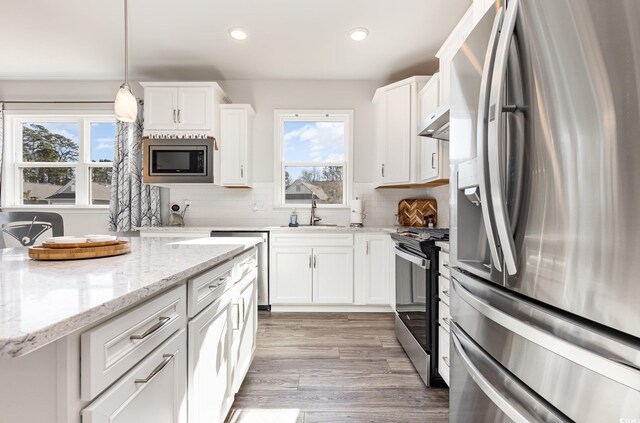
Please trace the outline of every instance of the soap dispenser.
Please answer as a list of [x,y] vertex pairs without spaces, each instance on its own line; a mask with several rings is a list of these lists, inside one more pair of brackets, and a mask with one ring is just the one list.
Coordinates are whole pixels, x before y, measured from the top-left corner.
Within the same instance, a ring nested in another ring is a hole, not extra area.
[[291,211],[290,218],[289,227],[298,227],[298,216],[295,208]]

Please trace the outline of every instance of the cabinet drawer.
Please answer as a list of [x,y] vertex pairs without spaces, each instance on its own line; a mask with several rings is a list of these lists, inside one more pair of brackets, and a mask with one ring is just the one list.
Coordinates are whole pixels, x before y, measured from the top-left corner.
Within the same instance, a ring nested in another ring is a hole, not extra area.
[[222,295],[225,292],[236,282],[233,277],[235,260],[230,260],[193,278],[188,280],[187,288],[188,292],[188,317],[193,317]]
[[292,229],[288,231],[279,233],[277,232],[272,232],[270,236],[270,243],[272,247],[305,246],[315,247],[324,246],[353,246],[354,241],[353,234],[349,233],[326,233],[320,234],[307,232],[303,233],[291,233]]
[[448,279],[450,279],[449,261],[449,254],[444,252],[440,251],[439,256],[439,271],[440,275]]
[[447,279],[441,276],[440,278],[439,276],[439,299],[448,306],[450,306],[450,283],[449,279]]
[[449,352],[450,338],[449,333],[441,327],[439,329],[439,344],[438,365],[438,369],[440,374],[443,378],[447,385],[450,385],[449,379],[450,371],[450,357]]
[[180,286],[149,301],[82,334],[81,339],[81,396],[83,400],[90,400],[115,381],[175,332],[186,325],[186,311],[185,286]]
[[245,252],[238,256],[234,260],[234,265],[232,275],[234,281],[237,282],[241,280],[253,270],[257,267],[257,248],[253,248],[250,250]]
[[441,301],[439,304],[439,322],[440,326],[446,330],[448,332],[450,332],[450,310],[449,306],[445,303]]
[[82,423],[162,422],[186,423],[186,408],[185,404],[187,378],[186,365],[186,330],[183,329],[171,337],[156,350],[150,354],[93,402],[82,411]]

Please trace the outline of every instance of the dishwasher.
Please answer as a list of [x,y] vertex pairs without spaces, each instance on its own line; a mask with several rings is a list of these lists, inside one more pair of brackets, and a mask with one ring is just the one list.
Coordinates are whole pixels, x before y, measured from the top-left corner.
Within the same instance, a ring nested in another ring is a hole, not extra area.
[[270,311],[269,282],[269,233],[257,231],[211,231],[211,237],[244,237],[261,238],[262,242],[256,245],[257,249],[258,273],[257,279],[258,287],[258,309]]

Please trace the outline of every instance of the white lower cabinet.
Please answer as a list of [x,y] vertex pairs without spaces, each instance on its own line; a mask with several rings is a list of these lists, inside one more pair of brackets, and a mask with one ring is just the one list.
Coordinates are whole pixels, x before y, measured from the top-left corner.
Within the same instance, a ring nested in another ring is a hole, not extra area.
[[251,364],[255,352],[257,335],[257,273],[254,271],[244,278],[237,286],[234,304],[232,306],[232,314],[235,310],[235,316],[232,316],[232,325],[231,362],[233,367],[231,375],[232,381],[232,387],[234,394],[238,392]]
[[356,291],[355,304],[380,305],[390,304],[390,292],[394,276],[391,273],[391,264],[395,257],[391,248],[392,242],[388,234],[356,234],[355,243],[355,281]]
[[318,247],[313,249],[313,276],[312,280],[313,290],[313,302],[320,304],[353,304],[353,247]]
[[271,249],[271,283],[272,291],[271,300],[272,304],[353,304],[353,247],[339,246],[324,246],[322,247],[275,247]]
[[187,353],[186,331],[183,329],[172,336],[152,353],[134,367],[92,403],[82,411],[82,417],[83,423],[119,423],[142,422],[167,423],[186,423],[187,413],[187,369],[186,365]]
[[308,247],[273,247],[270,252],[271,256],[271,263],[270,270],[271,274],[270,281],[272,291],[271,294],[271,300],[272,304],[304,304],[312,302],[312,248]]
[[230,298],[210,305],[188,323],[189,339],[189,358],[188,362],[189,382],[189,423],[215,423],[223,420],[233,400],[233,395],[230,382],[231,366],[229,361],[231,340],[230,333],[230,307],[231,302]]

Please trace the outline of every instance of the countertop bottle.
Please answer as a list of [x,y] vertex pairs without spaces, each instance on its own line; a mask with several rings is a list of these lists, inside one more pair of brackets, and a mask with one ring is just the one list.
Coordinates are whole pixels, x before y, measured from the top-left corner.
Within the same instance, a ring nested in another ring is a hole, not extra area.
[[298,217],[295,207],[290,214],[290,219],[289,226],[292,227],[297,227],[298,225]]

